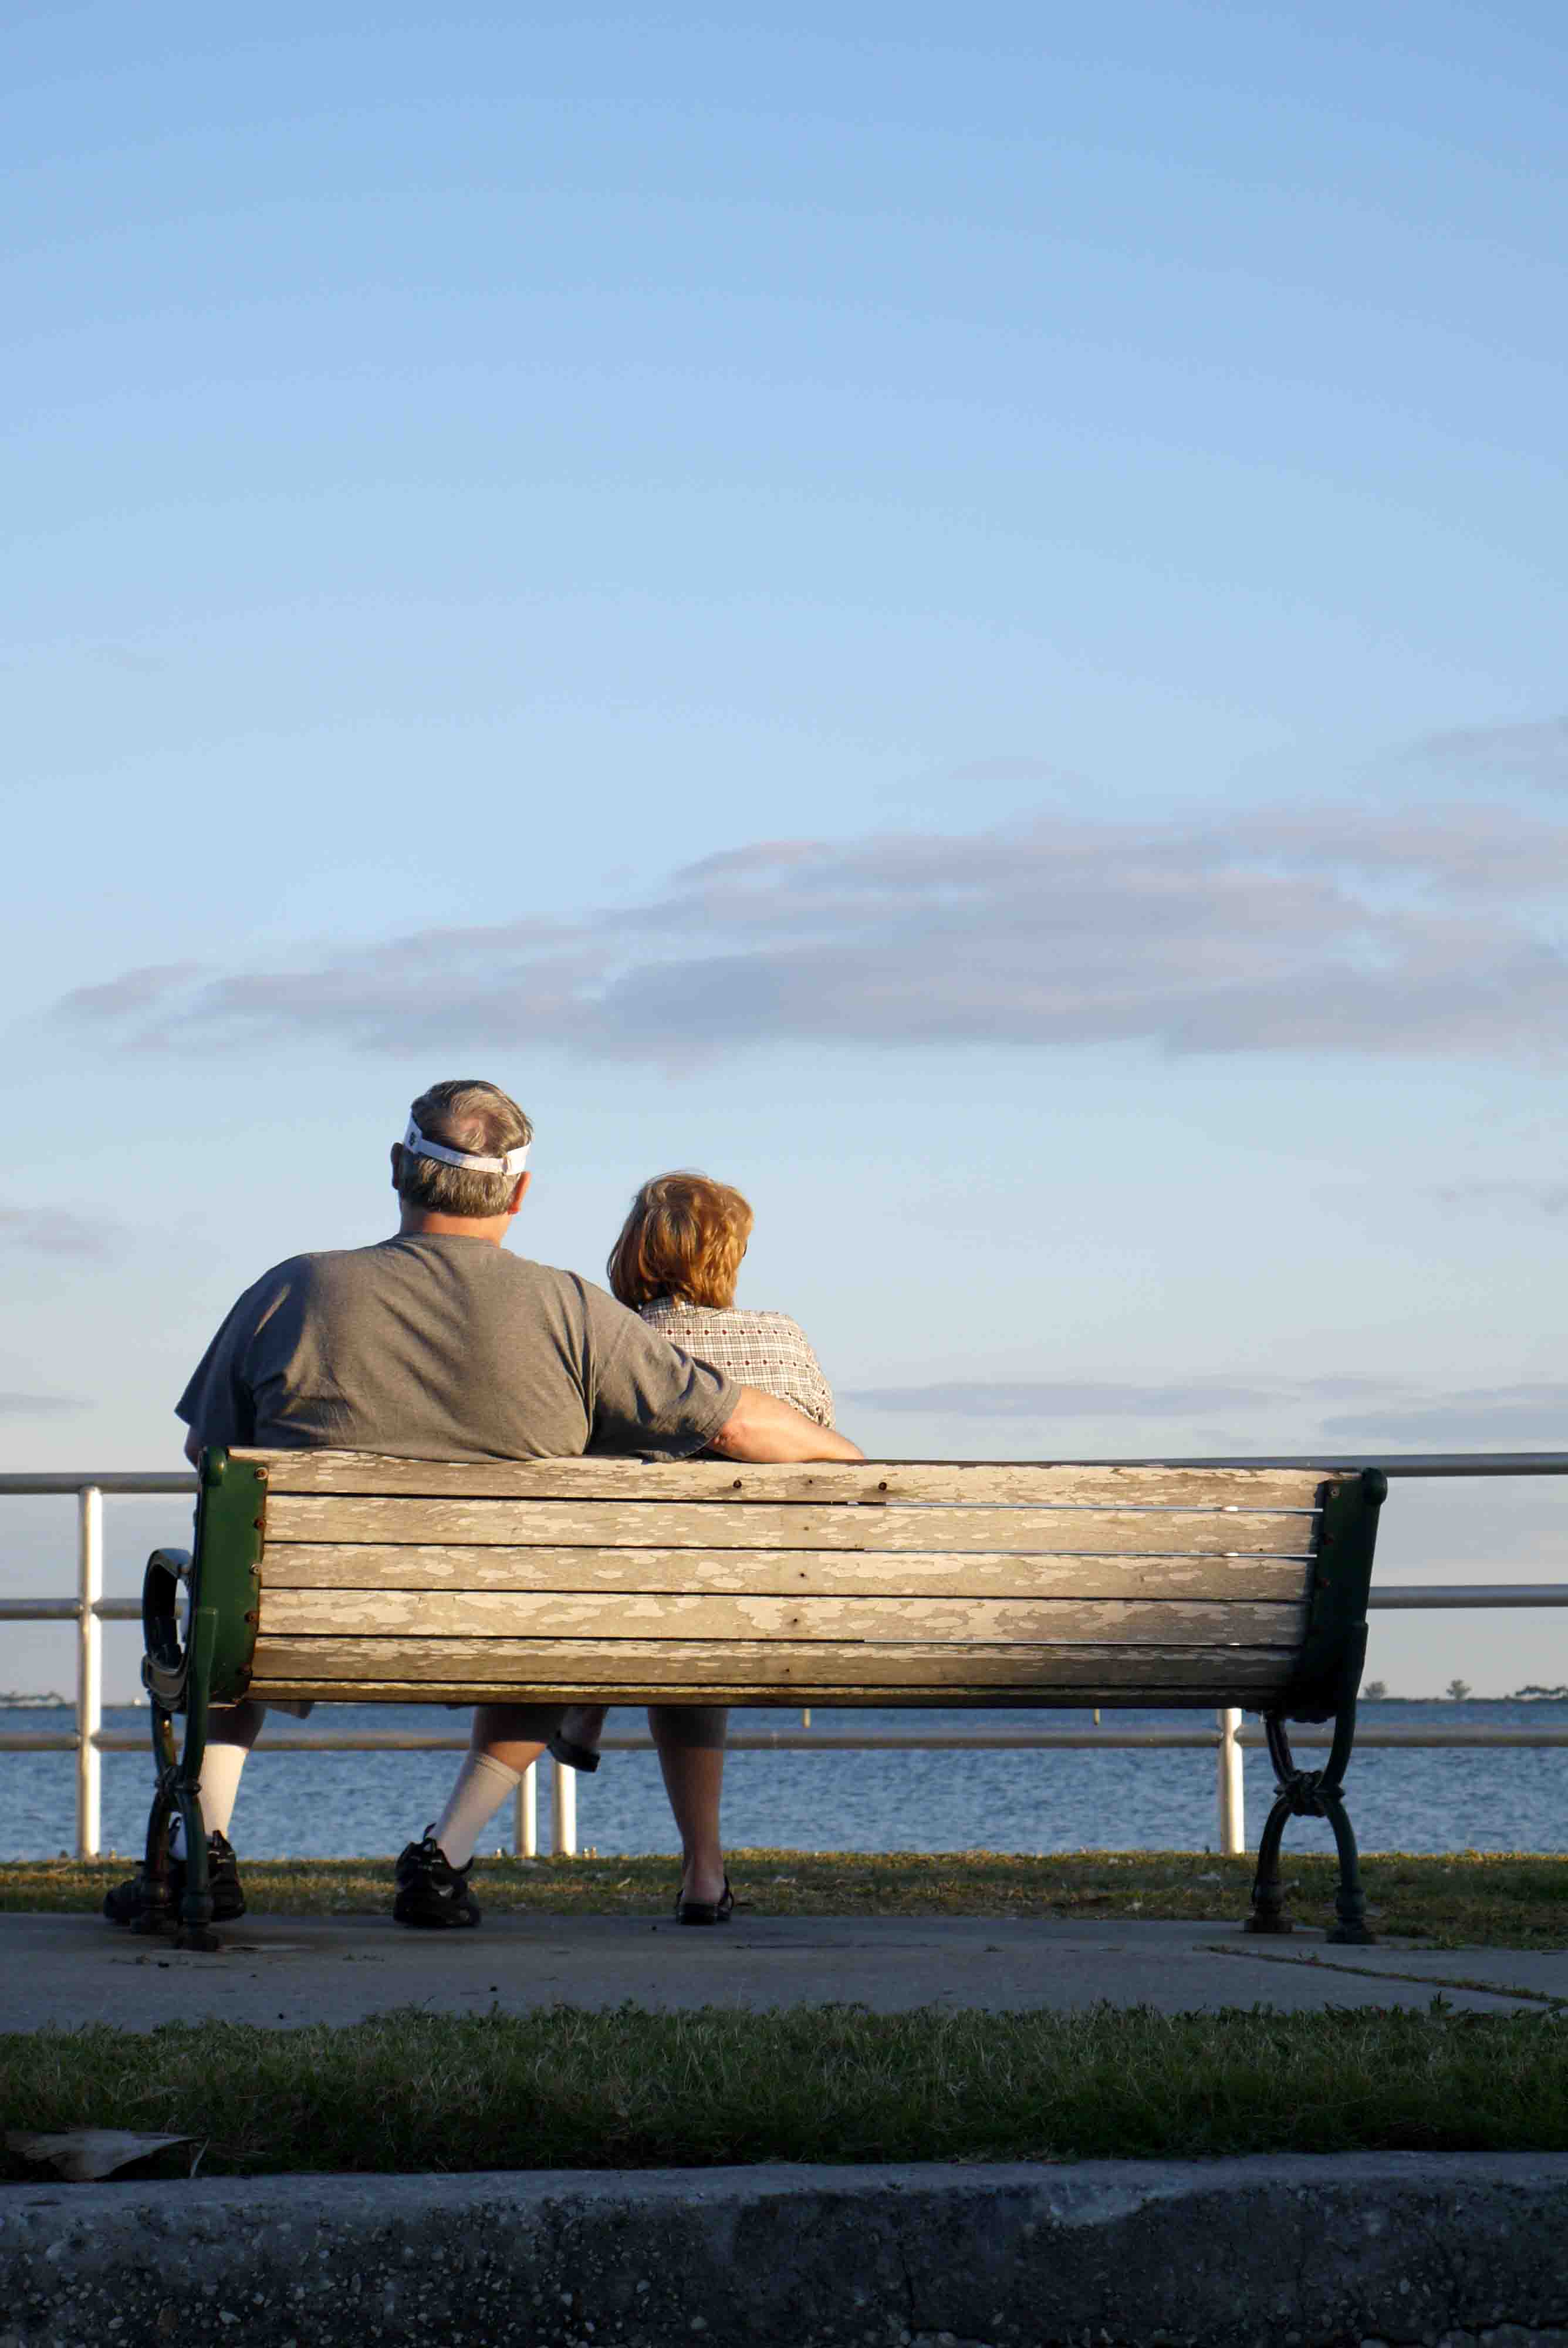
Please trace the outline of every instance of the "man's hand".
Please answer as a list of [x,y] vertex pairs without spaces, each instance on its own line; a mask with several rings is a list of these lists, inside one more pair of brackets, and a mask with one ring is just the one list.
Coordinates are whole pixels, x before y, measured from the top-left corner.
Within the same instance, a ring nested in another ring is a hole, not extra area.
[[733,1415],[709,1442],[711,1450],[725,1457],[758,1464],[833,1460],[860,1460],[866,1454],[847,1438],[817,1424],[786,1403],[755,1387],[743,1385]]

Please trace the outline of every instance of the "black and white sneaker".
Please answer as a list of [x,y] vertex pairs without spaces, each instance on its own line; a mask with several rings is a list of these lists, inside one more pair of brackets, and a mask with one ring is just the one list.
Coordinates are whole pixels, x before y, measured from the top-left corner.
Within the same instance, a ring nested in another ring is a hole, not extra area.
[[430,1928],[471,1927],[478,1925],[481,1912],[466,1881],[473,1866],[472,1859],[463,1869],[453,1868],[435,1838],[431,1828],[420,1842],[406,1845],[397,1859],[395,1870],[396,1892],[393,1910],[395,1921],[408,1926]]
[[[215,1923],[233,1922],[246,1912],[246,1902],[238,1873],[236,1854],[225,1836],[215,1830],[207,1839],[209,1888]],[[128,1927],[136,1922],[146,1904],[140,1871],[136,1876],[105,1893],[103,1912],[110,1922]],[[170,1860],[171,1921],[177,1921],[185,1888],[187,1869],[183,1859]]]

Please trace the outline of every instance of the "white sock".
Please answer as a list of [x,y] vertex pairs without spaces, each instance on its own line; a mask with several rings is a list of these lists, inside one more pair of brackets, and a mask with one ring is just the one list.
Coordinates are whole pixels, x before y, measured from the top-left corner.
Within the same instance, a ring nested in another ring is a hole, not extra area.
[[[213,1708],[213,1725],[220,1733],[207,1742],[198,1787],[206,1832],[228,1834],[244,1765],[265,1716],[266,1705],[248,1700],[236,1705]],[[171,1823],[169,1846],[172,1858],[185,1857],[184,1819],[177,1813]]]
[[521,1781],[520,1774],[487,1755],[470,1751],[464,1758],[454,1788],[434,1830],[436,1839],[450,1865],[460,1869],[471,1859],[478,1837],[506,1798],[515,1793]]
[[242,1771],[251,1748],[248,1743],[210,1742],[204,1753],[199,1787],[204,1824],[209,1836],[215,1832],[226,1835],[231,1821]]

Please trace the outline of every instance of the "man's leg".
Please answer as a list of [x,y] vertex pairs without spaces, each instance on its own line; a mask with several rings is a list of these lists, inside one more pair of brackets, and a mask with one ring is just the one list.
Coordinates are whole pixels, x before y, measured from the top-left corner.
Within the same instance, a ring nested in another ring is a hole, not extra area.
[[[215,1922],[232,1922],[244,1914],[246,1905],[235,1858],[228,1836],[244,1764],[259,1735],[268,1707],[261,1702],[248,1699],[234,1704],[211,1706],[198,1790],[208,1842],[208,1874]],[[143,1907],[139,1875],[112,1889],[104,1896],[104,1913],[112,1921],[125,1926],[135,1922]],[[185,1850],[183,1818],[176,1811],[169,1828],[169,1857],[177,1871],[172,1886],[177,1905],[183,1886]]]
[[492,1704],[477,1707],[473,1716],[470,1746],[446,1804],[434,1828],[434,1837],[451,1866],[463,1867],[471,1860],[478,1838],[505,1800],[515,1795],[525,1771],[538,1758],[561,1719],[560,1708]]
[[682,1839],[682,1904],[720,1910],[728,1891],[720,1827],[720,1817],[728,1714],[726,1707],[663,1705],[649,1707],[649,1727],[658,1750],[666,1789]]
[[600,1744],[608,1713],[607,1706],[573,1704],[565,1711],[559,1731],[550,1738],[548,1748],[558,1762],[589,1774],[597,1770],[600,1764]]
[[[215,1834],[227,1840],[245,1761],[255,1744],[267,1714],[266,1704],[248,1698],[237,1704],[211,1706],[199,1787],[204,1825],[210,1838]],[[183,1822],[177,1817],[171,1829],[171,1856],[183,1857]]]
[[489,1705],[476,1708],[469,1747],[444,1810],[419,1842],[408,1844],[397,1860],[394,1919],[407,1925],[470,1927],[479,1922],[480,1911],[466,1883],[477,1842],[498,1807],[517,1790],[525,1770],[538,1759],[560,1723],[563,1706]]

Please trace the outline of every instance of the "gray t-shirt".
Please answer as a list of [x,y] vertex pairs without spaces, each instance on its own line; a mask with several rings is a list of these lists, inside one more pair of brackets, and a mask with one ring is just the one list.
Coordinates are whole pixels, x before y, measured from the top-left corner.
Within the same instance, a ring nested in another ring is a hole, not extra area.
[[682,1354],[603,1291],[574,1275],[518,1258],[484,1240],[414,1234],[361,1249],[297,1256],[266,1272],[231,1309],[175,1408],[204,1445],[349,1449],[410,1457],[468,1460],[571,1457],[592,1451],[686,1457],[702,1450],[733,1413],[740,1390],[721,1374]]

